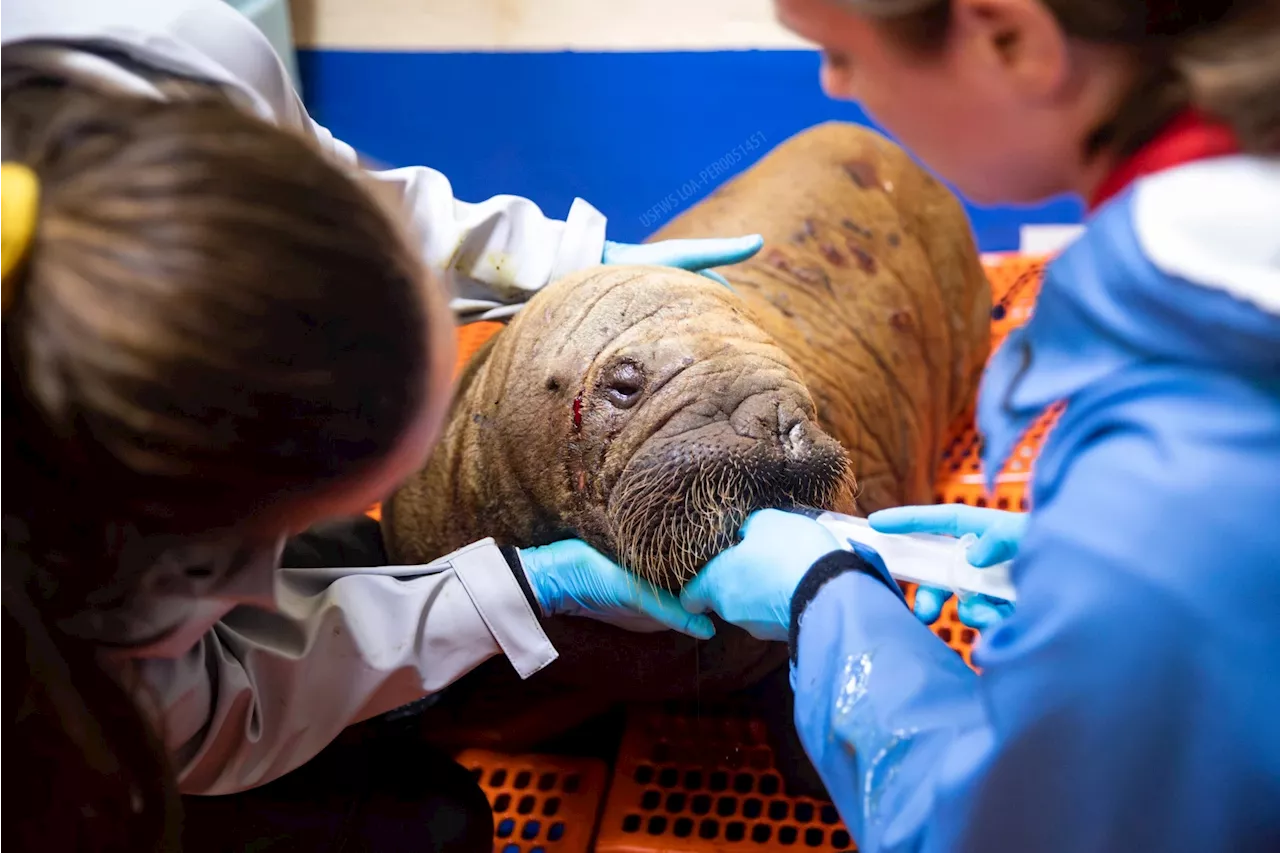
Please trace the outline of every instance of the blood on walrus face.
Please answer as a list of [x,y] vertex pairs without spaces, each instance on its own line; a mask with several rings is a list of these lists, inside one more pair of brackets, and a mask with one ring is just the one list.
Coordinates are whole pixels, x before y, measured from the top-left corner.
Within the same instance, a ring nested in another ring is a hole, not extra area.
[[853,486],[845,450],[816,423],[814,403],[789,357],[761,330],[733,291],[700,275],[661,267],[600,267],[562,279],[543,291],[472,361],[461,382],[443,441],[422,473],[391,500],[388,512],[389,539],[396,559],[429,559],[485,535],[522,547],[576,535],[619,561],[624,567],[656,585],[677,590],[710,558],[733,543],[746,516],[755,509],[796,503],[852,511]]

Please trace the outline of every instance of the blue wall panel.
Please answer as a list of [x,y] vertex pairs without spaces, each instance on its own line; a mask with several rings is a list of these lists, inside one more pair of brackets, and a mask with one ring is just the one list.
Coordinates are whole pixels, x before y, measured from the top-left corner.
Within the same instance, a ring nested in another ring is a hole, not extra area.
[[[575,195],[587,199],[608,216],[611,240],[638,241],[795,132],[827,119],[868,122],[859,107],[826,99],[817,85],[818,55],[810,51],[749,51],[633,53],[414,53],[311,50],[298,55],[303,87],[313,117],[366,155],[390,166],[427,164],[448,174],[460,199],[479,200],[503,192],[531,197],[550,215],[564,216]],[[981,248],[988,251],[1016,249],[1020,224],[1060,224],[1080,222],[1081,206],[1072,199],[1030,208],[969,208]]]

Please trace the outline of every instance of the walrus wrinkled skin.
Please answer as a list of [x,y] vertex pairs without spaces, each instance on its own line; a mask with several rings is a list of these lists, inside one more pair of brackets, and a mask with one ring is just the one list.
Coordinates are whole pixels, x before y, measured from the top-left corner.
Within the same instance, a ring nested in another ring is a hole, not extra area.
[[650,583],[676,590],[713,556],[731,544],[750,510],[793,503],[853,509],[847,457],[842,447],[816,425],[814,404],[789,357],[762,331],[732,291],[704,277],[671,268],[609,266],[567,276],[540,292],[469,366],[462,377],[444,437],[425,469],[393,497],[386,514],[394,558],[426,559],[486,536],[525,547],[577,535]]
[[934,480],[949,429],[972,400],[990,349],[991,291],[960,201],[896,145],[873,130],[844,123],[827,123],[790,138],[750,169],[653,235],[654,240],[721,234],[760,233],[766,240],[764,250],[746,262],[719,270],[733,285],[762,328],[792,357],[816,403],[818,422],[848,450],[858,485],[858,507],[864,514],[890,506],[934,502]]
[[[858,125],[827,124],[799,134],[657,234],[652,239],[759,232],[767,239],[760,256],[720,271],[733,283],[732,291],[701,276],[663,268],[601,267],[565,278],[542,291],[470,361],[461,378],[443,439],[424,469],[383,507],[387,549],[397,563],[425,562],[485,536],[521,548],[579,536],[648,581],[676,590],[712,555],[730,543],[751,509],[794,503],[860,513],[903,503],[930,502],[946,429],[971,399],[989,344],[990,293],[961,204],[892,143]],[[636,634],[578,617],[545,620],[560,658],[536,678],[520,684],[504,661],[493,661],[447,696],[427,725],[453,730],[442,739],[521,749],[618,701],[716,696],[752,685],[785,663],[786,650],[721,624],[716,637],[703,644],[674,633]]]

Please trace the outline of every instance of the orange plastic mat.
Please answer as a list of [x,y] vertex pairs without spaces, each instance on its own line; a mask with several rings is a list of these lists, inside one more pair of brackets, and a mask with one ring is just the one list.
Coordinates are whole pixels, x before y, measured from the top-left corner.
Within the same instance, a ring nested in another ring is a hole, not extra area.
[[457,359],[455,367],[455,375],[461,372],[467,363],[478,349],[484,345],[495,333],[503,328],[503,323],[486,321],[464,325],[457,329]]
[[549,756],[509,756],[482,750],[468,750],[455,757],[459,764],[468,769],[486,794],[494,811],[495,828],[494,853],[586,853],[591,849],[592,837],[603,798],[608,770],[603,762],[592,759],[578,759]]
[[750,850],[796,850],[843,851],[853,849],[853,842],[831,803],[785,795],[767,740],[764,723],[731,709],[705,709],[701,715],[672,708],[645,707],[632,709],[615,768],[610,793],[595,846],[596,853],[674,853],[678,851],[710,853]]

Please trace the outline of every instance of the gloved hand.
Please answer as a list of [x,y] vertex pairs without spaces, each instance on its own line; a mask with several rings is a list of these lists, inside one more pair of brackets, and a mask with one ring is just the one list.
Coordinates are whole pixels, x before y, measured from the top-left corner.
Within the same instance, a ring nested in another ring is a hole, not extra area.
[[661,241],[649,244],[626,244],[606,241],[602,258],[602,264],[617,265],[626,264],[668,266],[696,272],[729,287],[727,280],[709,268],[738,263],[756,254],[763,245],[763,239],[759,234],[735,238],[715,239],[689,239]]
[[716,632],[709,617],[689,614],[672,593],[656,589],[647,582],[630,574],[583,541],[566,540],[539,547],[520,549],[519,556],[533,593],[545,615],[571,615],[588,617],[632,631],[647,632],[672,629],[700,639],[708,639]]
[[799,583],[811,566],[827,554],[840,550],[841,546],[827,529],[809,517],[778,510],[763,510],[750,515],[742,529],[740,543],[724,551],[711,560],[681,593],[681,604],[691,613],[715,612],[728,622],[742,628],[758,639],[786,641],[790,629],[791,600]]
[[[979,537],[965,550],[968,562],[978,568],[985,568],[1014,558],[1026,526],[1028,516],[1024,513],[974,507],[963,504],[938,504],[940,505],[897,507],[873,513],[867,518],[873,529],[886,533],[927,533],[960,537],[971,533]],[[961,623],[981,631],[1012,613],[1013,604],[981,595],[976,595],[960,600],[958,610]],[[942,608],[951,593],[945,590],[921,586],[917,590],[913,612],[926,624],[932,624],[940,617]]]

